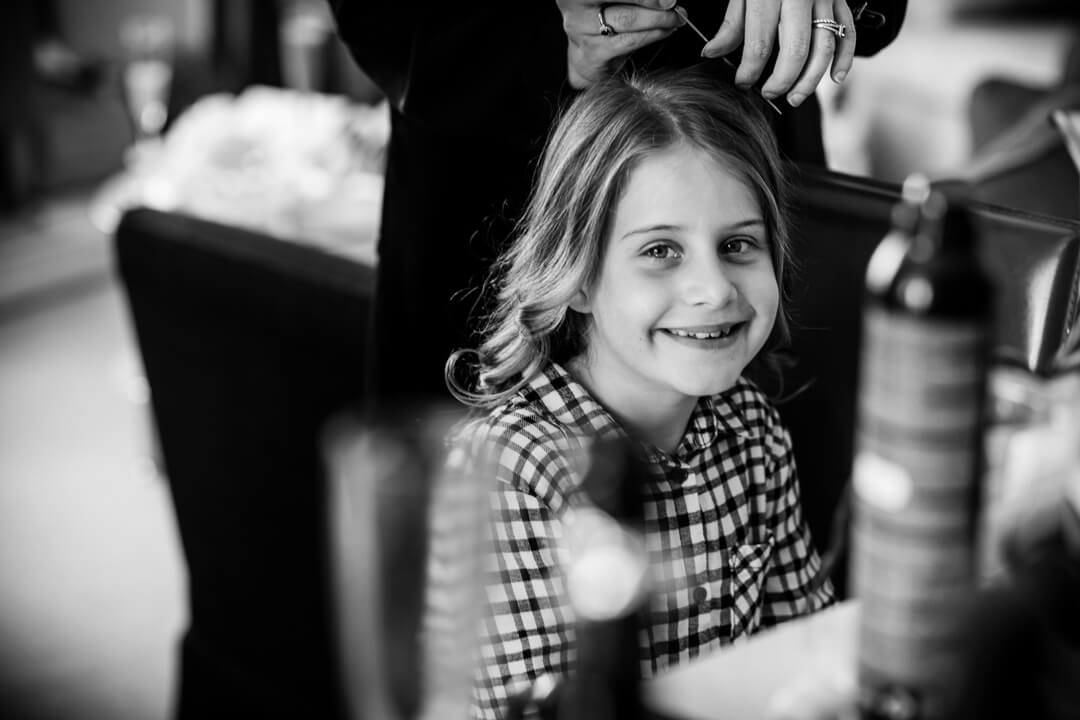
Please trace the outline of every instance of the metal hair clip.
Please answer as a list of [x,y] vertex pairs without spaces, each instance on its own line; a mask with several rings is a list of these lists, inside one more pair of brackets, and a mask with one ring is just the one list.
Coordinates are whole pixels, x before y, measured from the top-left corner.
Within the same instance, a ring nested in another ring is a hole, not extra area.
[[[682,7],[677,5],[671,10],[678,14],[684,21],[687,26],[700,37],[703,42],[708,43],[710,39],[695,25],[689,19],[686,10]],[[763,97],[766,103],[778,114],[782,114],[781,109],[771,100]],[[726,57],[721,58],[729,67],[736,69],[735,64]]]
[[849,1],[853,15],[854,20],[856,25],[861,25],[864,29],[875,30],[884,26],[888,19],[886,15],[880,12],[868,9],[869,1],[864,1],[856,5]]

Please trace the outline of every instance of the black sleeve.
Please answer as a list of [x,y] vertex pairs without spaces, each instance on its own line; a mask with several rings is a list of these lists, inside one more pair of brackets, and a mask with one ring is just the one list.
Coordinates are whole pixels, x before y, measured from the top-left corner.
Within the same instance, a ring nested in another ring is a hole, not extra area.
[[566,75],[566,38],[557,6],[549,0],[472,0],[467,6],[431,0],[410,3],[378,2],[371,0],[329,0],[339,35],[360,67],[369,75],[401,113],[448,135],[520,134],[523,138],[542,138],[552,118]]
[[369,0],[328,0],[337,28],[338,34],[355,61],[394,105],[400,107],[404,100],[415,38],[414,26],[405,10],[413,3],[374,2]]

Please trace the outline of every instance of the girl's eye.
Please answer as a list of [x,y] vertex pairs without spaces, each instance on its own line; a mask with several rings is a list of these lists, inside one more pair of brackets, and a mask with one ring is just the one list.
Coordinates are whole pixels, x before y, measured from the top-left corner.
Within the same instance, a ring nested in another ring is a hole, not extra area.
[[720,250],[722,255],[746,255],[760,246],[753,238],[743,237],[737,237],[724,240],[721,244]]
[[667,244],[657,244],[647,248],[641,253],[645,257],[659,260],[672,259],[678,257],[678,253],[676,249]]

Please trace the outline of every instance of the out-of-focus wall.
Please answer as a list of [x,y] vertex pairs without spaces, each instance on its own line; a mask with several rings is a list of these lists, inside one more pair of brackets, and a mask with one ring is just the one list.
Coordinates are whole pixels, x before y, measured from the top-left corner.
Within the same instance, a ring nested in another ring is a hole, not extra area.
[[56,0],[61,35],[73,48],[93,56],[116,59],[120,51],[118,29],[125,18],[136,15],[160,15],[170,18],[174,22],[177,42],[187,50],[206,50],[210,41],[212,14],[212,0],[92,0]]
[[875,57],[859,58],[841,89],[824,82],[820,90],[824,113],[826,149],[830,164],[836,170],[897,182],[914,171],[945,178],[964,167],[971,156],[973,145],[969,111],[973,89],[984,79],[1002,76],[1035,86],[1050,86],[1059,81],[1069,45],[1079,29],[1077,21],[1039,14],[1028,16],[954,15],[939,7],[928,9],[926,0],[913,0],[899,38]]

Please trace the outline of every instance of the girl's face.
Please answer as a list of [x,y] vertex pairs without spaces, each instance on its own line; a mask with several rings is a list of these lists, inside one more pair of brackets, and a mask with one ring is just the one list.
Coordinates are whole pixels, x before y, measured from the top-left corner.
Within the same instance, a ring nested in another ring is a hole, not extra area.
[[647,157],[631,174],[618,202],[597,281],[578,295],[571,307],[590,316],[586,353],[576,359],[598,399],[610,405],[629,404],[621,410],[629,414],[655,408],[691,405],[700,397],[729,389],[769,338],[778,310],[779,296],[764,215],[750,186],[701,151],[679,144]]

